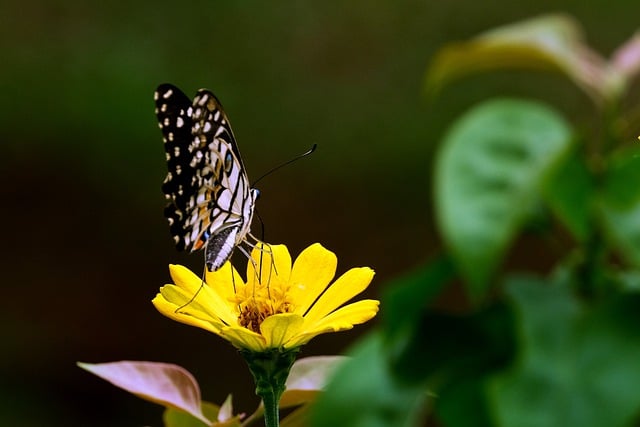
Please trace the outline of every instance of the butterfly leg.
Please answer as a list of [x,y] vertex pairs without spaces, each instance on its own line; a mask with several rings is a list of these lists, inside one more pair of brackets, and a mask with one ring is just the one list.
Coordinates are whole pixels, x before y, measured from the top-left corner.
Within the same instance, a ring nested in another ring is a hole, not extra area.
[[196,298],[204,287],[205,285],[206,267],[205,267],[202,274],[200,287],[198,289],[194,294],[189,301],[177,308],[174,312],[175,313],[179,313],[183,309],[192,303]]

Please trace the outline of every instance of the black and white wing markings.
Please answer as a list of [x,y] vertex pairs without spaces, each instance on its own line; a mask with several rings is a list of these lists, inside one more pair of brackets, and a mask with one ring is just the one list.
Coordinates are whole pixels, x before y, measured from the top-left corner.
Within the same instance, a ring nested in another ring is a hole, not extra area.
[[196,191],[198,186],[194,179],[195,174],[190,164],[192,155],[189,151],[189,145],[191,141],[191,100],[183,93],[175,87],[166,84],[159,86],[154,96],[156,104],[156,113],[158,120],[158,124],[162,131],[168,169],[168,173],[161,187],[169,204],[165,208],[165,215],[169,222],[171,233],[179,250],[192,249],[185,241],[184,236],[187,228],[191,228],[186,222],[185,216],[192,195]]
[[160,85],[155,94],[157,119],[162,130],[167,157],[168,173],[162,188],[168,202],[165,213],[170,225],[171,233],[179,250],[195,251],[204,247],[207,267],[211,272],[219,269],[231,256],[235,248],[247,238],[259,190],[251,189],[229,122],[218,100],[209,90],[201,89],[192,101],[172,84]]

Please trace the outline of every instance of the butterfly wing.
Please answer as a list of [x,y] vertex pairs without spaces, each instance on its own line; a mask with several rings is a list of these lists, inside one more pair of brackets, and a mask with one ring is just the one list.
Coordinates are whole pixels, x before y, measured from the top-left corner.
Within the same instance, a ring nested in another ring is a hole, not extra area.
[[203,89],[199,91],[192,102],[176,86],[165,84],[158,87],[156,94],[156,113],[162,130],[169,172],[162,187],[168,202],[165,213],[170,225],[170,230],[179,249],[194,251],[206,246],[207,267],[211,270],[217,270],[229,259],[235,247],[244,240],[249,231],[257,190],[251,190],[229,122],[219,102],[211,92]]
[[162,185],[162,189],[168,202],[164,212],[170,226],[170,232],[174,239],[178,250],[191,250],[194,242],[188,242],[186,236],[191,234],[192,225],[187,221],[189,211],[192,210],[193,196],[199,190],[195,168],[191,166],[191,160],[193,156],[189,149],[192,139],[191,131],[192,127],[192,104],[190,99],[176,87],[169,84],[164,84],[159,86],[154,95],[158,124],[162,131],[168,169],[168,173]]
[[249,231],[257,192],[251,189],[229,121],[218,99],[208,90],[200,89],[193,101],[193,133],[194,139],[209,147],[212,158],[210,164],[215,164],[215,174],[208,171],[203,176],[204,181],[202,199],[211,201],[209,219],[204,220],[210,232],[206,247],[206,262],[209,270],[217,270],[229,259],[235,247],[244,240]]

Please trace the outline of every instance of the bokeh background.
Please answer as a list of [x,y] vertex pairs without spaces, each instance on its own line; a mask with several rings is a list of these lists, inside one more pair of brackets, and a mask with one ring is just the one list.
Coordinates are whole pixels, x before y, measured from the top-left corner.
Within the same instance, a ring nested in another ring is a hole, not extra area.
[[[157,313],[149,301],[169,278],[167,264],[179,262],[201,270],[203,257],[175,252],[162,212],[164,201],[160,186],[166,172],[161,136],[153,113],[153,91],[159,83],[172,82],[191,95],[204,86],[218,94],[230,118],[251,179],[318,143],[317,153],[271,175],[260,183],[259,211],[265,223],[267,241],[287,243],[294,254],[316,240],[339,254],[339,273],[352,266],[369,265],[378,271],[369,296],[378,296],[385,282],[427,259],[440,245],[432,222],[430,181],[433,151],[450,121],[477,101],[499,94],[524,96],[554,103],[568,116],[587,126],[594,114],[583,94],[560,76],[519,72],[499,73],[466,79],[429,102],[424,99],[421,82],[431,57],[444,43],[468,38],[488,28],[548,12],[565,11],[581,21],[591,45],[606,54],[629,37],[639,25],[640,5],[637,1],[479,2],[464,0],[433,2],[411,0],[302,2],[218,1],[58,2],[5,0],[0,6],[2,64],[0,68],[0,191],[2,302],[0,312],[0,426],[121,426],[160,425],[161,408],[141,401],[76,368],[75,361],[102,362],[126,359],[174,362],[186,367],[199,379],[205,399],[219,403],[232,392],[238,409],[251,412],[258,402],[253,395],[251,377],[233,348],[213,335],[169,321]],[[306,356],[342,352],[364,329],[318,338],[303,349]],[[532,240],[517,245],[509,265],[543,268],[549,265]],[[465,303],[454,289],[439,302],[452,309]]]

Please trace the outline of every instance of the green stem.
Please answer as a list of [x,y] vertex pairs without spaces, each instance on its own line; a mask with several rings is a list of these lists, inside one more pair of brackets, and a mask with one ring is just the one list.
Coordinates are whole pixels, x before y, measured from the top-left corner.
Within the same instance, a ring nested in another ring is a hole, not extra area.
[[[584,245],[584,256],[577,270],[579,289],[585,297],[593,299],[605,292],[609,281],[603,279],[603,273],[607,263],[607,255],[604,237],[598,224],[599,220],[592,205],[590,217],[590,233]],[[595,191],[599,193],[602,189],[608,166],[607,161],[619,142],[619,135],[616,129],[616,121],[619,115],[619,99],[609,99],[603,106],[600,112],[600,128],[597,137],[586,151],[587,159]]]
[[275,349],[263,352],[253,352],[242,349],[240,352],[246,360],[255,382],[256,386],[256,395],[262,398],[264,410],[265,427],[279,427],[279,401],[285,389],[285,384],[291,368],[299,351],[299,347],[295,349],[287,350]]
[[264,414],[265,424],[266,427],[275,427],[279,426],[279,395],[276,399],[276,391],[272,389],[272,390],[263,393],[261,396],[265,410]]

